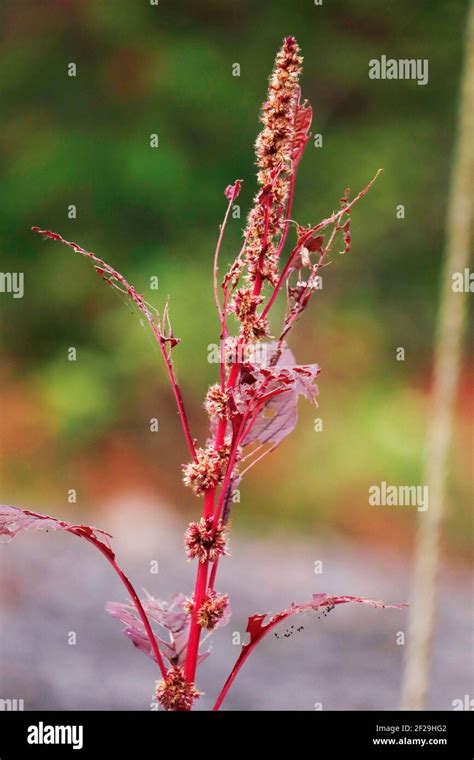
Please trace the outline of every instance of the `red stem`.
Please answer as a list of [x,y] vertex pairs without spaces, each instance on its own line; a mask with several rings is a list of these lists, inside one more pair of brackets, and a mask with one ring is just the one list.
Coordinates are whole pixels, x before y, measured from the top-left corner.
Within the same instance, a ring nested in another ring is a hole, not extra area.
[[264,216],[264,229],[262,237],[262,243],[257,265],[257,270],[254,283],[253,292],[254,295],[259,295],[263,284],[262,266],[268,246],[269,218],[269,209],[271,197],[270,195],[265,199]]
[[[223,688],[220,693],[213,708],[213,711],[218,711],[230,688],[235,678],[239,672],[246,659],[248,655],[245,656],[245,657],[232,672],[225,683]],[[253,647],[248,653],[249,655],[251,650],[252,652]]]
[[[195,677],[201,630],[197,620],[198,611],[207,592],[208,572],[209,562],[199,564],[196,576],[193,613],[191,619],[185,668],[185,672],[188,682],[194,682]],[[203,513],[206,518],[214,512],[214,527],[215,528],[221,512],[226,489],[230,481],[240,439],[239,434],[235,436],[226,473],[217,507],[214,511],[214,504],[216,488],[210,489],[205,495]],[[226,334],[226,310],[227,292],[224,292],[224,302],[221,310],[217,289],[217,282],[218,258],[225,226],[231,206],[230,202],[229,204],[217,243],[214,261],[214,290],[217,307],[221,322],[221,363],[224,358],[222,342]],[[284,229],[278,252],[279,256],[286,241],[294,192],[295,177],[296,169],[292,175]],[[219,421],[214,444],[214,450],[218,450],[224,443],[227,421],[225,419]],[[229,391],[234,388],[240,372],[240,365],[237,360],[231,367],[226,387]],[[260,294],[263,282],[259,267],[257,272],[253,292],[255,296]],[[268,223],[269,211],[266,207],[264,238],[262,242],[262,254],[264,255],[268,233]],[[210,588],[214,587],[218,566],[217,560],[212,566],[209,584]],[[225,386],[225,367],[221,366],[221,388]],[[244,426],[248,420],[248,415],[244,415],[239,430],[241,435]],[[242,340],[238,340],[238,346],[242,346]]]
[[219,558],[217,558],[212,565],[211,571],[208,584],[208,588],[211,590],[214,590],[216,576],[217,574]]
[[216,306],[221,323],[223,322],[223,310],[220,304],[218,288],[218,263],[220,250],[229,215],[234,199],[234,193],[232,197],[229,201],[227,209],[222,223],[220,226],[220,230],[215,250],[213,272],[213,280],[214,294]]
[[277,258],[279,259],[284,248],[286,241],[289,229],[290,222],[290,218],[294,196],[296,176],[296,172],[297,164],[292,171],[290,182],[288,197],[287,208],[284,229],[281,238],[279,242],[277,253]]
[[203,563],[199,562],[196,579],[193,608],[188,641],[185,668],[185,675],[188,682],[193,684],[195,677],[201,630],[201,626],[198,623],[197,617],[201,606],[205,598],[207,587],[208,561]]
[[249,656],[255,648],[267,634],[271,630],[281,622],[282,618],[280,615],[276,615],[265,625],[262,634],[248,644],[243,646],[241,653],[238,659],[224,685],[219,695],[213,708],[213,711],[217,711],[221,705],[234,680]]
[[[196,670],[201,630],[197,618],[200,607],[205,597],[207,589],[207,579],[209,562],[200,563],[197,570],[194,597],[194,604],[191,618],[185,667],[185,674],[188,682],[194,682]],[[205,493],[204,499],[203,516],[206,518],[213,514],[216,489],[212,488]],[[227,423],[225,419],[220,419],[218,426],[214,446],[215,450],[219,449],[223,444],[225,437],[225,432]],[[231,367],[227,387],[233,388],[239,376],[240,367],[238,362]],[[214,567],[212,577],[214,584],[215,576]]]
[[214,512],[213,530],[215,531],[219,520],[226,492],[232,476],[232,473],[237,456],[238,448],[244,426],[248,418],[248,412],[243,417],[237,433],[234,437],[224,479],[223,481],[217,506]]
[[194,443],[191,433],[182,395],[181,391],[177,382],[171,362],[168,357],[166,350],[167,349],[162,347],[160,341],[160,347],[162,350],[162,355],[166,366],[172,389],[177,405],[182,427],[190,454],[195,462],[197,459]]

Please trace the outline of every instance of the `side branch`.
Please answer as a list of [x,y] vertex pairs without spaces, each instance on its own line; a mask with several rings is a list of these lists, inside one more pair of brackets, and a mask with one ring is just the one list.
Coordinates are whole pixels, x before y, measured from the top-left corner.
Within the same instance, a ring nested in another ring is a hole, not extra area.
[[[108,284],[127,294],[145,316],[151,328],[157,342],[164,361],[177,406],[183,430],[190,454],[196,460],[195,446],[192,438],[182,395],[175,374],[171,358],[171,350],[179,341],[174,337],[169,325],[168,310],[166,305],[162,321],[156,309],[154,317],[150,307],[145,300],[123,276],[104,261],[91,252],[86,250],[77,244],[66,240],[60,235],[48,230],[43,230],[36,226],[31,230],[45,237],[65,244],[75,251],[91,260],[98,275]],[[164,333],[166,322],[169,330],[168,334]]]
[[358,194],[351,202],[346,205],[339,211],[333,214],[305,232],[301,237],[292,251],[280,276],[275,286],[271,296],[261,314],[262,318],[266,317],[276,298],[290,271],[294,261],[307,242],[312,238],[314,234],[339,221],[370,189],[378,177],[382,170],[380,168],[373,178]]

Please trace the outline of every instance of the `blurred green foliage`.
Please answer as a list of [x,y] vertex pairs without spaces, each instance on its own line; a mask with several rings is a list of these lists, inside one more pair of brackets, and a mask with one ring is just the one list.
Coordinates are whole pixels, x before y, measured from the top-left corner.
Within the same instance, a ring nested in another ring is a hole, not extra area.
[[[252,148],[271,64],[283,36],[294,33],[305,55],[303,91],[315,109],[313,130],[323,136],[322,149],[309,144],[300,170],[294,213],[300,223],[315,222],[332,211],[346,185],[357,191],[382,166],[384,174],[353,214],[353,252],[324,270],[324,286],[292,345],[300,359],[322,364],[320,409],[301,408],[301,426],[290,442],[243,485],[242,520],[279,516],[280,525],[321,526],[326,520],[352,532],[367,522],[367,488],[372,481],[417,482],[421,476],[425,407],[443,242],[443,226],[454,132],[466,2],[461,0],[399,1],[289,2],[160,0],[158,6],[127,0],[23,0],[19,3],[6,0],[1,5],[0,94],[2,104],[0,242],[3,271],[25,272],[25,299],[1,297],[4,386],[19,384],[41,410],[57,455],[45,461],[41,449],[26,461],[21,445],[10,453],[5,483],[11,495],[45,498],[65,492],[77,456],[89,456],[100,467],[103,440],[113,437],[129,441],[148,462],[158,462],[153,482],[194,507],[192,500],[180,490],[178,465],[185,454],[159,357],[128,308],[122,307],[79,256],[29,233],[33,223],[52,229],[96,252],[128,277],[159,308],[170,294],[173,328],[182,341],[174,356],[194,427],[202,435],[207,429],[200,402],[217,369],[207,362],[207,346],[218,338],[211,283],[212,250],[225,206],[223,188],[237,177],[244,178],[241,219],[231,219],[223,252],[227,261],[235,254],[255,187]],[[368,61],[383,54],[396,58],[429,58],[429,85],[420,87],[415,81],[375,81],[368,78]],[[460,543],[468,519],[463,507],[469,482],[462,453],[454,459],[451,528]],[[160,437],[145,441],[150,416],[160,417]],[[67,362],[67,347],[77,347],[78,362]],[[314,433],[314,416],[324,419],[324,433]],[[159,276],[159,292],[149,291],[150,276]],[[396,362],[396,347],[405,347],[406,361]],[[159,134],[159,149],[150,148],[150,134]],[[396,219],[397,204],[405,205],[405,220]],[[68,219],[68,205],[77,206],[77,219]],[[77,65],[77,77],[66,74],[70,61]],[[232,77],[232,64],[240,63],[241,77]],[[382,519],[413,521],[414,515]]]

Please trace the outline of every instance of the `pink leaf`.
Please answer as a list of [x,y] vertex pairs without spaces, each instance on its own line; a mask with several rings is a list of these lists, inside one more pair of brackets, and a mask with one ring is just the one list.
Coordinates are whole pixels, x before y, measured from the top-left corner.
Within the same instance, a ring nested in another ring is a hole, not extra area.
[[268,617],[268,613],[258,614],[251,616],[248,620],[247,631],[250,635],[250,641],[242,647],[240,658],[247,648],[255,646],[269,631],[284,620],[296,614],[300,613],[323,610],[327,612],[331,610],[337,605],[347,603],[362,603],[373,607],[386,608],[401,608],[408,605],[388,605],[383,602],[354,596],[333,596],[323,593],[313,594],[311,602],[300,604],[292,603],[289,608],[274,615],[264,624],[264,620]]
[[97,544],[112,558],[115,556],[110,545],[110,535],[104,531],[85,525],[75,525],[49,516],[7,505],[0,505],[0,535],[8,541],[12,539],[19,533],[29,530],[33,531],[64,530]]
[[[145,651],[147,647],[160,668],[163,676],[166,674],[161,655],[147,616],[130,581],[117,563],[109,540],[112,536],[104,531],[85,525],[75,525],[49,516],[7,505],[0,505],[0,536],[5,537],[7,541],[12,539],[22,531],[62,530],[71,533],[90,542],[104,555],[120,578],[129,593],[138,613],[136,619],[139,623],[141,638],[140,647]],[[131,617],[136,617],[130,612]],[[139,646],[138,639],[135,643]]]
[[[274,447],[293,431],[297,423],[297,404],[299,396],[303,395],[310,401],[315,402],[317,391],[315,380],[319,373],[320,369],[318,365],[297,365],[290,349],[283,347],[277,360],[272,364],[277,348],[277,343],[267,343],[267,354],[270,358],[265,365],[254,365],[251,369],[252,378],[257,378],[257,387],[253,384],[252,392],[258,401],[258,382],[265,389],[260,398],[271,397],[264,404],[243,441],[243,445],[248,445],[256,441],[261,445],[269,443]],[[275,395],[270,394],[280,388],[282,392]]]
[[296,402],[297,396],[293,389],[288,389],[267,402],[253,424],[243,442],[244,447],[257,441],[260,446],[269,443],[273,446],[277,445],[296,428],[297,420],[297,409]]
[[323,616],[340,604],[351,603],[360,603],[379,608],[398,608],[408,607],[406,603],[393,605],[385,604],[384,602],[355,596],[334,596],[323,593],[318,593],[313,595],[310,602],[299,604],[292,603],[289,608],[274,615],[265,623],[268,613],[256,614],[248,618],[246,630],[250,637],[249,641],[243,645],[239,656],[221,692],[215,705],[214,710],[219,708],[237,674],[250,654],[267,633],[283,621],[296,614],[308,612],[318,612],[322,610]]
[[[185,662],[188,642],[191,614],[184,609],[185,595],[176,593],[169,602],[156,599],[148,593],[141,602],[149,620],[164,632],[168,636],[168,640],[155,635],[160,651],[164,655],[171,665],[180,665]],[[157,659],[151,647],[142,622],[131,605],[113,602],[109,602],[106,606],[106,611],[125,625],[124,633],[138,649],[153,659]],[[230,618],[230,610],[218,624],[215,628],[224,626]],[[204,660],[210,653],[209,649],[199,654],[198,664]]]
[[107,612],[122,622],[125,626],[124,633],[138,649],[154,659],[156,659],[151,646],[150,641],[147,635],[143,624],[140,619],[135,616],[132,606],[120,603],[109,602],[106,606]]

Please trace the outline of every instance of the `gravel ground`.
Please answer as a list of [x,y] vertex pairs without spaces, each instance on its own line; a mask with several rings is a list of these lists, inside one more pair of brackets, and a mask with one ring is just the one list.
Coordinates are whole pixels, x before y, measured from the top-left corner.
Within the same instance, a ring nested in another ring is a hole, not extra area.
[[[0,546],[0,684],[0,698],[23,698],[25,709],[149,710],[157,667],[120,633],[121,624],[103,612],[107,600],[125,601],[125,592],[109,567],[92,547],[68,534],[22,535],[10,544]],[[406,610],[379,610],[356,605],[343,605],[321,621],[309,614],[297,619],[305,629],[287,638],[269,635],[248,660],[224,704],[225,709],[314,710],[318,702],[324,710],[398,709],[404,646],[397,644],[397,634],[407,628]],[[406,557],[340,541],[257,539],[234,534],[231,541],[231,557],[221,563],[218,588],[230,594],[233,612],[231,624],[214,635],[212,655],[200,666],[198,684],[205,695],[197,702],[196,709],[209,709],[239,652],[234,633],[244,634],[248,614],[285,609],[291,601],[307,601],[315,591],[368,596],[394,602],[409,601],[409,564]],[[138,587],[164,599],[176,591],[190,592],[194,568],[182,560],[183,520],[149,503],[129,499],[109,505],[98,523],[110,529],[119,561]],[[472,581],[466,569],[445,567],[440,580],[440,605],[434,652],[429,708],[452,709],[452,701],[473,693]],[[150,574],[150,561],[159,561],[159,574]],[[70,632],[76,633],[76,645],[67,643]],[[322,562],[322,574],[314,574],[316,561]]]

